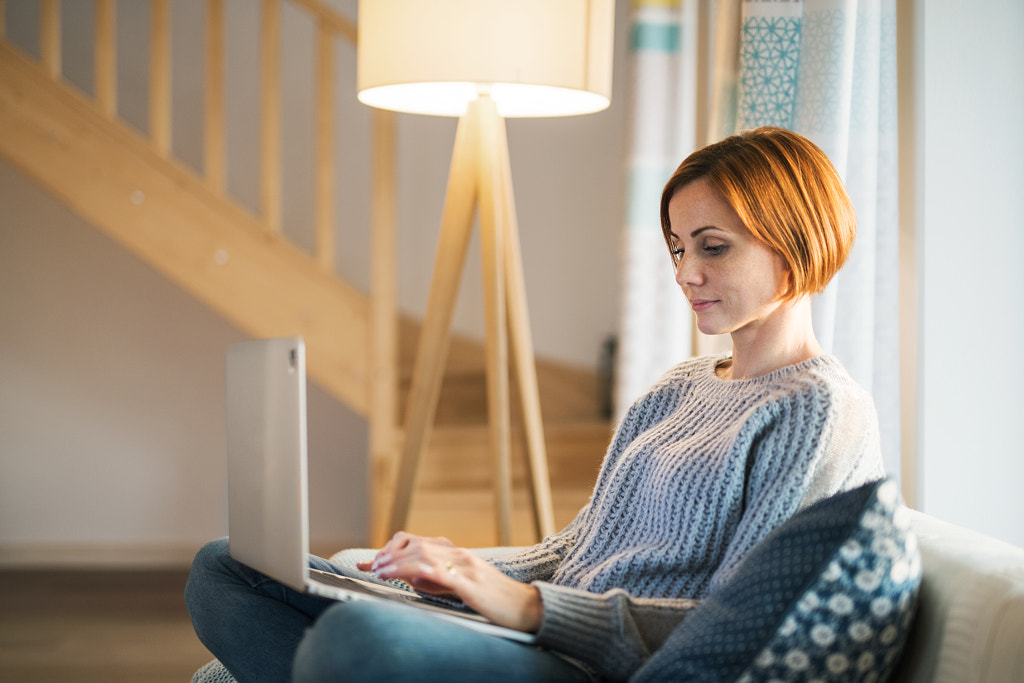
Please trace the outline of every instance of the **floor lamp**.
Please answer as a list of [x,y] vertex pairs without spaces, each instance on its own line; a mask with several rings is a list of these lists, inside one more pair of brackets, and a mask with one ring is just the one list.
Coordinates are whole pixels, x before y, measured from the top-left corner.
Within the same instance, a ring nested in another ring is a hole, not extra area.
[[505,128],[505,117],[563,116],[594,112],[608,107],[610,95],[614,0],[360,0],[357,80],[360,101],[371,106],[402,112],[459,117],[429,298],[417,352],[407,410],[403,448],[398,465],[388,533],[405,527],[419,463],[430,436],[447,358],[451,324],[474,219],[479,210],[484,284],[488,413],[495,470],[495,486],[499,544],[511,543],[511,445],[509,359],[511,351],[522,400],[532,495],[538,534],[543,537],[555,531],[537,384],[522,269]]

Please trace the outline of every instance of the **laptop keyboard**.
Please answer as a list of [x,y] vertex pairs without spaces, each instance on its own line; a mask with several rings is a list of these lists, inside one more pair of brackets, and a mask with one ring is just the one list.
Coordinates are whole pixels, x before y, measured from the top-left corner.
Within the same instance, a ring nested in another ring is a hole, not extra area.
[[310,569],[310,578],[322,584],[372,595],[382,596],[392,599],[396,599],[412,603],[433,605],[468,614],[475,614],[472,610],[461,603],[447,598],[431,596],[415,592],[411,589],[405,590],[386,585],[378,584],[315,569]]

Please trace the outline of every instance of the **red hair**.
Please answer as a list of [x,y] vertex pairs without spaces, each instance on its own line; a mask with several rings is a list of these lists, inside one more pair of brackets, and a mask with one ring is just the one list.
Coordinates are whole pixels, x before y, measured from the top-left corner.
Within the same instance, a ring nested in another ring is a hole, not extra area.
[[661,203],[662,232],[671,251],[673,246],[668,210],[671,199],[681,187],[702,178],[719,192],[750,232],[784,259],[790,271],[790,282],[785,298],[791,300],[807,294],[820,293],[846,261],[856,235],[856,215],[851,201],[837,172],[823,151],[804,137],[782,128],[763,127],[734,135],[696,151],[682,162],[664,188]]

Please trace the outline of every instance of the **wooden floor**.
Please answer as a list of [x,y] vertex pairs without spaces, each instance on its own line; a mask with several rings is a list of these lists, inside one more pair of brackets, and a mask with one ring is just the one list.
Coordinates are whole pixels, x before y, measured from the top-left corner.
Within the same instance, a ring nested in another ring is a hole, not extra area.
[[[0,570],[0,681],[43,683],[73,681],[77,683],[187,683],[196,670],[213,658],[194,635],[184,604],[183,594],[187,569],[141,570]],[[460,545],[472,547],[494,545],[493,503],[490,492],[470,490],[426,491],[417,493],[409,530],[426,535],[447,535]],[[557,529],[569,522],[589,497],[590,487],[575,486],[556,489],[554,497]],[[531,509],[525,491],[519,486],[515,496],[513,544],[535,543]],[[314,551],[327,556],[340,548],[313,547]]]
[[188,682],[197,669],[212,658],[194,634],[183,601],[186,571],[6,571],[0,571],[0,681],[43,683],[55,682],[98,683],[132,682],[137,683]]
[[[184,605],[183,594],[187,571],[183,570],[0,570],[0,682],[74,683],[187,683],[196,670],[213,658],[195,636]],[[431,535],[446,534],[464,546],[495,545],[493,525],[484,521],[492,514],[490,494],[473,492],[425,493],[414,511],[414,531]],[[532,520],[525,495],[518,491],[513,542],[520,545],[533,542]],[[556,517],[559,527],[567,523],[586,500],[587,491],[557,492]],[[339,548],[313,548],[326,555]]]

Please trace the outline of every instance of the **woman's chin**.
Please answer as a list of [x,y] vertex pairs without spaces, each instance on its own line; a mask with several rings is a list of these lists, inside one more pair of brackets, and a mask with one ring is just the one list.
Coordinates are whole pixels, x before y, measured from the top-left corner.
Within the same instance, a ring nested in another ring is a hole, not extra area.
[[707,319],[702,320],[699,316],[696,322],[697,329],[703,334],[709,336],[716,336],[725,334],[729,331],[720,323]]

